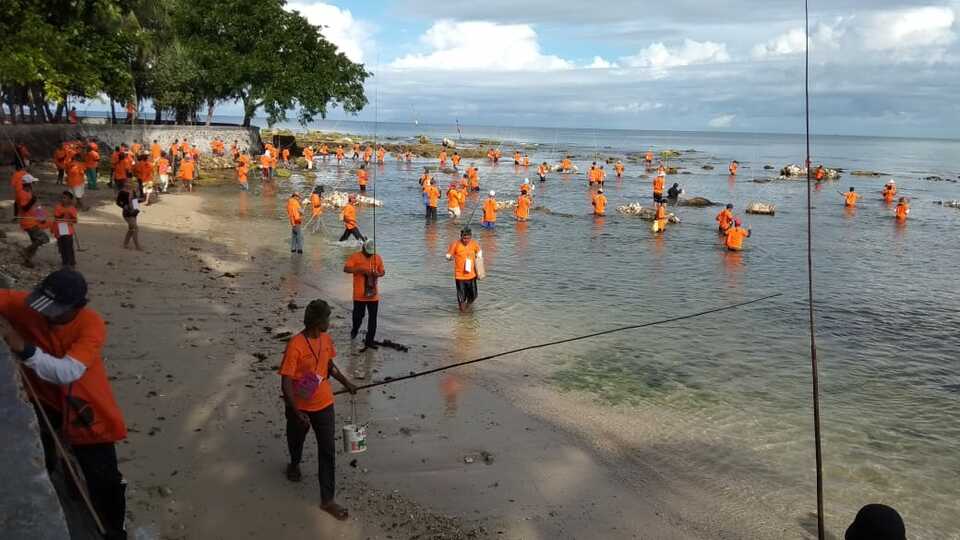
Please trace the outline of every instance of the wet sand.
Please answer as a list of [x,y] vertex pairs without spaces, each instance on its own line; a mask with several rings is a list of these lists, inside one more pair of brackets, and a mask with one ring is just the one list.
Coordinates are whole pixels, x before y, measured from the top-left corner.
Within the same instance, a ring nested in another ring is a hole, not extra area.
[[[348,375],[364,374],[367,382],[386,365],[391,373],[422,369],[416,348],[448,339],[425,328],[405,328],[401,321],[383,320],[381,335],[412,346],[409,354],[386,349],[361,353],[349,344],[348,276],[315,274],[309,253],[292,261],[285,249],[289,237],[269,238],[254,250],[230,219],[214,219],[204,209],[209,193],[171,194],[139,216],[143,254],[121,248],[125,227],[109,190],[102,187],[87,201],[95,208],[81,214],[79,267],[90,283],[92,304],[109,323],[106,363],[131,433],[120,447],[121,467],[129,482],[129,529],[157,538],[568,538],[772,538],[804,536],[803,529],[789,516],[774,516],[759,500],[752,514],[731,510],[726,498],[737,497],[737,509],[753,496],[746,485],[705,485],[676,471],[662,475],[654,458],[665,450],[647,451],[644,440],[669,441],[681,453],[685,445],[718,443],[689,434],[671,438],[669,415],[640,415],[593,405],[591,395],[559,392],[541,383],[547,374],[523,367],[523,355],[443,375],[389,385],[358,396],[359,419],[369,421],[369,451],[358,456],[338,455],[339,500],[351,509],[351,520],[340,524],[319,510],[314,441],[307,439],[302,484],[289,484],[282,475],[287,459],[277,369],[285,342],[271,337],[278,327],[298,331],[303,308],[288,309],[290,300],[303,307],[313,296],[310,288],[340,290],[332,334],[340,352],[338,362]],[[56,267],[59,258],[52,244],[39,250],[37,276]],[[42,179],[41,193],[57,193],[51,169],[34,169]],[[5,219],[6,242],[25,244],[25,236]],[[338,397],[338,430],[349,411],[349,401]],[[6,182],[1,197],[10,198]]]

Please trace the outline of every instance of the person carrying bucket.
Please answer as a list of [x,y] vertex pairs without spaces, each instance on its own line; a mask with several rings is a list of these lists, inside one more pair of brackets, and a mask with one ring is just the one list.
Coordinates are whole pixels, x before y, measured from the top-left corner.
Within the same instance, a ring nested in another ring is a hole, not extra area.
[[321,509],[342,521],[349,517],[348,510],[335,501],[335,423],[334,394],[330,381],[331,377],[336,379],[352,394],[356,393],[356,386],[333,364],[336,352],[332,338],[327,333],[330,323],[331,308],[324,300],[316,299],[307,306],[304,315],[304,329],[290,339],[285,350],[279,373],[281,377],[281,391],[285,403],[286,435],[290,460],[286,470],[287,480],[299,483],[302,479],[300,464],[306,437],[312,427],[318,444],[319,480],[321,495]]

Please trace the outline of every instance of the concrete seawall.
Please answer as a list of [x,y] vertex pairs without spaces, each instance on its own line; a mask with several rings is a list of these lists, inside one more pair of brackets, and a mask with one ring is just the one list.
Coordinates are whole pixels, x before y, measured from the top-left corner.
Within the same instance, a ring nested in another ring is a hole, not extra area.
[[0,448],[0,484],[3,488],[0,492],[0,536],[9,540],[71,540],[63,510],[45,467],[36,415],[23,397],[12,355],[0,341],[0,439],[4,440]]
[[168,149],[175,139],[182,140],[186,138],[190,144],[196,144],[202,153],[210,153],[210,142],[219,137],[224,141],[228,150],[231,143],[236,140],[242,152],[250,148],[258,151],[261,142],[258,128],[247,128],[236,126],[209,126],[91,124],[82,123],[77,125],[63,124],[39,124],[5,125],[0,126],[0,163],[10,163],[13,159],[13,144],[21,142],[26,144],[34,159],[46,160],[51,158],[54,150],[63,140],[75,140],[93,137],[100,143],[112,148],[122,143],[142,142],[147,148],[155,139],[164,149]]

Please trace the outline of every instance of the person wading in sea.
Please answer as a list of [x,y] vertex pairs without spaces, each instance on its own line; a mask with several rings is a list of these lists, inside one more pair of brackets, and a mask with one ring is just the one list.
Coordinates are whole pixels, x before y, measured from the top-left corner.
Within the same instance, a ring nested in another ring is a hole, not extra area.
[[356,338],[366,312],[367,316],[367,331],[364,343],[367,348],[377,349],[375,340],[377,329],[377,322],[379,301],[378,280],[385,275],[385,269],[381,256],[375,253],[375,241],[367,239],[364,243],[361,251],[355,253],[346,260],[343,271],[353,275],[353,302],[352,325],[350,335],[352,340]]
[[478,243],[472,240],[472,230],[468,227],[464,227],[460,233],[460,240],[452,243],[448,249],[446,255],[446,260],[452,260],[454,265],[454,274],[457,294],[458,306],[462,312],[475,301],[478,295],[478,277],[477,267],[478,261],[482,260],[482,251]]

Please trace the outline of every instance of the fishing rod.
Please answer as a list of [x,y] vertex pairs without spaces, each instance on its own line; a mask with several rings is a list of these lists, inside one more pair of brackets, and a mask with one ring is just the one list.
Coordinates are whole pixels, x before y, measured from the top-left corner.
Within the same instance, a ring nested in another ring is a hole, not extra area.
[[809,62],[810,48],[809,0],[804,0],[805,32],[805,53],[804,57],[805,75],[804,85],[805,115],[806,168],[807,188],[806,206],[807,222],[807,271],[810,357],[811,361],[812,393],[814,420],[816,478],[817,513],[818,540],[825,540],[823,485],[823,472],[818,364],[814,311],[814,295],[812,233],[812,188],[810,130]]
[[[510,350],[470,360],[439,367],[394,378],[389,378],[376,382],[356,387],[356,390],[364,390],[440,372],[505,356],[527,351],[580,341],[610,334],[680,321],[720,312],[731,310],[782,296],[783,292],[771,295],[690,314],[675,317],[646,323],[615,328],[584,335]],[[335,396],[345,393],[349,390],[343,389],[335,392]]]

